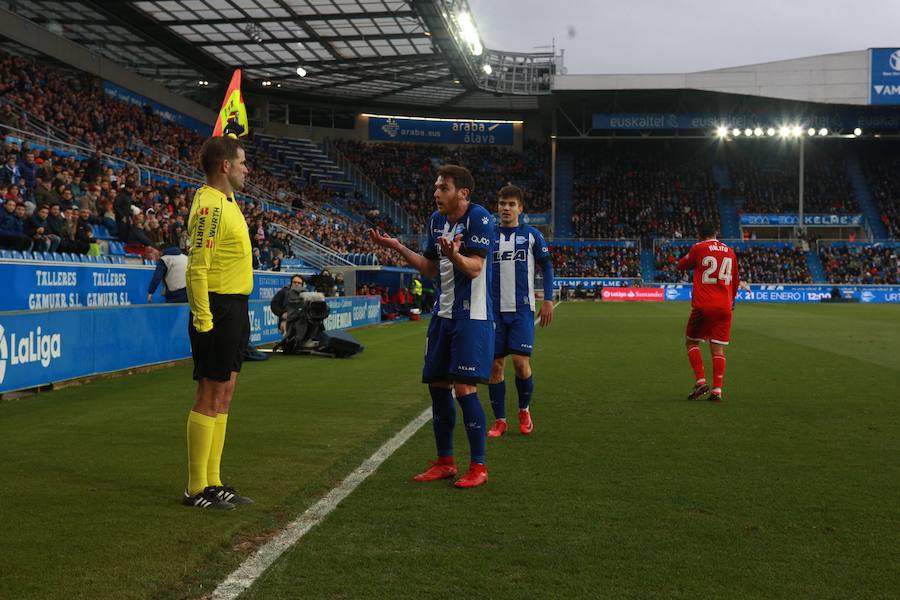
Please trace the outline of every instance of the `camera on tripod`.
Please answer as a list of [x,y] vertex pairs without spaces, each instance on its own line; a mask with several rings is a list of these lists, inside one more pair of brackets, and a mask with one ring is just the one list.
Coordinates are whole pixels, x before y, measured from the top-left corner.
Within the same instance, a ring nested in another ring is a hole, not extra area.
[[297,289],[287,289],[287,315],[285,321],[284,338],[273,348],[273,352],[280,350],[285,354],[322,356],[343,358],[351,356],[362,351],[364,347],[348,334],[339,331],[330,333],[325,332],[325,322],[330,312],[323,293],[301,291]]

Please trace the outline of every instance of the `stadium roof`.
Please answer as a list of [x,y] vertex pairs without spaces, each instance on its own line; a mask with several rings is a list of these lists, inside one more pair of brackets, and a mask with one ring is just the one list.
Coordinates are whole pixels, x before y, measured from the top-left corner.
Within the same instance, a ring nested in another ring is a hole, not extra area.
[[31,0],[10,5],[12,11],[178,93],[191,94],[202,80],[224,85],[234,67],[242,67],[251,90],[255,83],[270,96],[294,100],[315,99],[338,103],[527,110],[537,108],[537,95],[550,93],[550,80],[556,66],[553,54],[521,54],[483,49],[466,0],[131,0],[122,2]]

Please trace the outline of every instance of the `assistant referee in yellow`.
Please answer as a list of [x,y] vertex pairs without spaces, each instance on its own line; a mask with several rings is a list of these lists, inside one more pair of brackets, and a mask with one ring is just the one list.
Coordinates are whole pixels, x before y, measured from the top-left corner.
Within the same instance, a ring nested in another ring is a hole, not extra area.
[[195,193],[188,222],[190,241],[186,278],[190,315],[188,328],[194,366],[193,377],[197,382],[195,400],[187,422],[188,482],[182,504],[201,508],[232,509],[237,504],[248,504],[253,502],[221,481],[220,466],[230,405],[250,333],[248,298],[253,289],[251,244],[247,224],[233,194],[243,189],[248,170],[243,146],[239,140],[227,137],[212,137],[204,143],[200,152],[200,160],[207,182]]

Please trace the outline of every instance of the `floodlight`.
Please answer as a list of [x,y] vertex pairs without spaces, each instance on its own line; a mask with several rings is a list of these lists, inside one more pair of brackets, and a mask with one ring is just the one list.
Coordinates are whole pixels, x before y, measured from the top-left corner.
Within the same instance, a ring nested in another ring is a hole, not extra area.
[[810,127],[807,131],[807,134],[810,136],[814,136],[816,135],[816,131],[815,128]]
[[742,132],[741,131],[739,128],[734,128],[732,131],[732,135],[734,135],[736,137],[740,136]]
[[761,128],[757,127],[753,130],[753,134],[758,137],[759,135],[760,137],[763,133],[763,131]]
[[782,137],[787,137],[791,134],[790,128],[786,126],[783,126],[779,128],[779,135]]
[[828,134],[828,129],[826,128],[822,128],[818,131],[818,135],[823,136],[827,136]]
[[858,127],[853,130],[853,134],[857,136],[859,136],[863,133],[862,132],[861,128],[858,128]]
[[721,138],[722,138],[726,137],[728,133],[728,129],[724,126],[719,126],[716,131],[717,136]]
[[301,66],[298,66],[296,70],[296,74],[301,77],[305,77],[307,75],[307,71]]
[[769,127],[766,131],[767,136],[772,137],[770,136],[774,136],[775,132],[775,129],[771,127]]
[[799,137],[802,133],[802,128],[798,125],[796,125],[791,128],[791,135],[794,137]]
[[744,130],[744,134],[749,137],[750,136],[753,134],[753,130],[749,128],[747,128]]
[[484,64],[483,67],[483,71],[488,75],[490,75],[492,72],[492,68],[490,64]]

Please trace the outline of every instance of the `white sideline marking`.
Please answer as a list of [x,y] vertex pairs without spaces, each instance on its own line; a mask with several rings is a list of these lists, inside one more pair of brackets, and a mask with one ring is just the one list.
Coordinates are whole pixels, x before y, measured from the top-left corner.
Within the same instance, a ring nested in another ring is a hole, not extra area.
[[234,600],[245,590],[278,558],[328,515],[347,496],[426,423],[431,419],[431,406],[422,412],[350,474],[337,486],[288,525],[282,532],[265,544],[253,555],[247,559],[216,588],[212,596],[215,600]]
[[[217,586],[212,595],[213,600],[234,600],[254,583],[256,579],[286,551],[294,545],[315,526],[322,522],[329,513],[345,498],[424,425],[431,419],[431,406],[422,412],[353,471],[337,486],[298,517],[286,526],[284,530],[258,549],[256,553],[247,559],[221,583]],[[561,300],[552,306],[558,306]],[[535,324],[540,321],[537,317]]]

